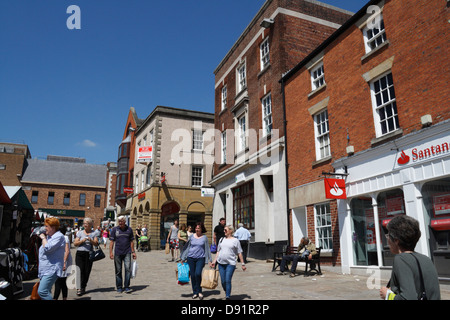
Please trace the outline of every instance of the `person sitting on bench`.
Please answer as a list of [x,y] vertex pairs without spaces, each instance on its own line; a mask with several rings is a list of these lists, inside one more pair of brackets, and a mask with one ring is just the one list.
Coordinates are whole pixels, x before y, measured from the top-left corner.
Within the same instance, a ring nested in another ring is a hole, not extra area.
[[311,260],[313,255],[317,255],[316,245],[310,241],[308,237],[303,237],[297,249],[297,253],[289,255],[284,255],[281,262],[280,271],[276,274],[283,275],[288,274],[284,271],[286,270],[286,265],[288,261],[292,261],[290,277],[295,277],[295,273],[297,266],[298,261],[302,261]]

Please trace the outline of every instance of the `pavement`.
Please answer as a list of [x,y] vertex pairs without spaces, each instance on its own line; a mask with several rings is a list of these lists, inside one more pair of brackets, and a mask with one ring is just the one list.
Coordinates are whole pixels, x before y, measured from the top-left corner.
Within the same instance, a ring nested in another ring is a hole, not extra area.
[[[367,276],[346,274],[340,273],[340,267],[322,266],[322,275],[313,274],[304,278],[301,262],[297,269],[298,275],[292,278],[287,275],[281,276],[272,271],[272,263],[267,261],[253,259],[249,258],[245,273],[241,268],[239,263],[232,280],[232,287],[231,300],[239,300],[244,303],[256,300],[380,300],[378,283],[385,284],[387,279],[378,280],[368,274]],[[70,289],[70,287],[74,287],[75,281],[69,281],[69,287],[68,300],[106,300],[110,301],[129,300],[166,300],[193,301],[191,284],[182,286],[178,284],[175,271],[177,266],[177,262],[170,262],[172,256],[165,254],[164,250],[154,250],[147,252],[137,252],[138,271],[136,278],[131,280],[132,293],[117,293],[115,286],[114,263],[108,256],[109,249],[102,248],[107,255],[105,259],[94,262],[85,295],[78,297],[75,289]],[[213,290],[203,289],[204,301],[211,300],[222,300],[226,297],[219,280],[219,286]],[[29,300],[32,287],[37,279],[23,281],[24,291],[16,300]],[[441,295],[443,300],[450,300],[450,284],[441,284]],[[72,248],[71,253],[74,260],[76,250]]]

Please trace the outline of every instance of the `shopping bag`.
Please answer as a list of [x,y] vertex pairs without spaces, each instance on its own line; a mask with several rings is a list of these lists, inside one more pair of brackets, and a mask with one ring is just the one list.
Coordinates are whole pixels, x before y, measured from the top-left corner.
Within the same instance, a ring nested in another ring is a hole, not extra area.
[[38,293],[39,283],[40,283],[39,281],[34,284],[30,298],[30,300],[41,300],[41,299]]
[[132,279],[136,278],[137,273],[138,269],[138,265],[136,260],[133,260],[132,267],[132,271],[131,278],[134,278]]
[[211,253],[215,254],[217,252],[217,248],[215,244],[212,244],[210,247],[210,249]]
[[170,253],[170,246],[168,242],[165,244],[165,253],[168,254]]
[[216,288],[218,284],[219,272],[217,269],[204,269],[202,273],[202,276],[201,287],[207,289],[214,289]]
[[98,247],[90,252],[90,257],[89,257],[92,262],[100,260],[106,257],[105,256],[105,255],[99,245]]
[[178,284],[182,285],[190,283],[189,282],[189,265],[186,263],[179,263],[178,262],[177,267],[178,275],[177,273],[178,279]]

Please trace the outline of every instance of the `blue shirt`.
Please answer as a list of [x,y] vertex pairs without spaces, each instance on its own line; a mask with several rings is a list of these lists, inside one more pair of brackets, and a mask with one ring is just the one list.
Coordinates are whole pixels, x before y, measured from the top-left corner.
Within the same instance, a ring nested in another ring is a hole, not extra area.
[[246,229],[244,227],[240,227],[235,231],[234,236],[236,238],[239,240],[250,240],[251,236],[250,232]]
[[57,274],[60,278],[63,274],[63,266],[65,250],[65,240],[64,235],[58,231],[51,236],[47,236],[47,243],[45,247],[41,245],[39,249],[39,262],[38,277],[41,278],[47,275]]

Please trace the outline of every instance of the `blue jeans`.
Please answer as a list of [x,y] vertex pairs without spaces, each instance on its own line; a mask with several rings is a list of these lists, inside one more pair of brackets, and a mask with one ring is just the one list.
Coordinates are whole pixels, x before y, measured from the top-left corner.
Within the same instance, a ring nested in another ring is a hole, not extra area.
[[40,280],[38,291],[39,297],[43,300],[53,300],[53,295],[52,297],[51,291],[52,287],[58,278],[57,274],[55,272],[54,274],[48,275],[44,275]]
[[194,258],[188,257],[187,260],[188,265],[189,265],[191,281],[192,285],[193,293],[196,294],[202,293],[201,282],[202,271],[204,267],[205,263],[205,258]]
[[219,264],[219,272],[221,280],[222,287],[226,294],[226,298],[229,298],[231,293],[232,284],[232,277],[236,268],[236,266],[235,265],[225,264]]
[[[129,252],[128,254],[120,255],[115,255],[114,258],[115,270],[116,284],[116,288],[119,289],[123,289],[122,285],[123,285],[125,289],[130,287],[131,271],[131,255]],[[123,262],[125,269],[125,280],[123,283],[122,274],[122,262]]]

